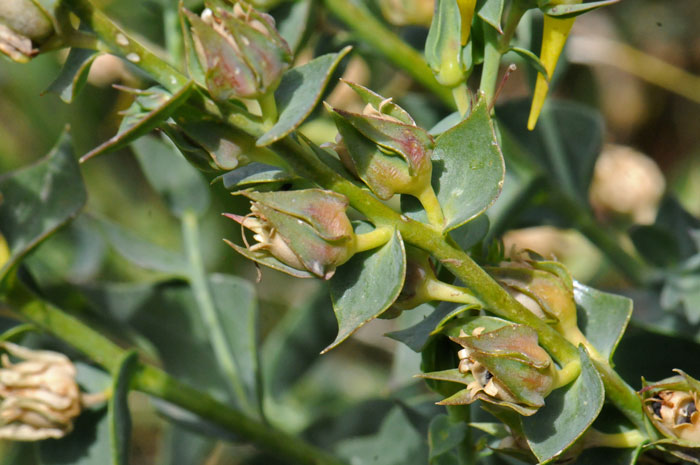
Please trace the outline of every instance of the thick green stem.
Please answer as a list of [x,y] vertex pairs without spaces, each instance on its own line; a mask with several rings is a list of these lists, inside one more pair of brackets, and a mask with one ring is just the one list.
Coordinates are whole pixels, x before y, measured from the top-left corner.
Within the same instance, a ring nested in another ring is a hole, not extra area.
[[[257,445],[261,450],[274,455],[288,463],[311,465],[342,465],[342,462],[323,451],[293,436],[269,427],[193,388],[176,380],[161,370],[140,361],[132,382],[132,388],[162,399],[187,410]],[[70,315],[46,302],[39,300],[19,283],[11,292],[6,302],[0,302],[0,307],[6,305],[16,314],[60,338],[90,358],[111,373],[116,373],[125,351],[105,337]]]
[[440,98],[448,106],[454,109],[455,105],[451,90],[437,82],[431,71],[420,53],[408,45],[396,35],[389,30],[370,13],[353,2],[345,0],[322,0],[326,7],[336,16],[351,29],[356,36],[382,54],[398,67],[409,73],[412,77]]
[[210,335],[210,343],[218,364],[228,382],[232,392],[238,403],[247,413],[252,414],[255,410],[249,403],[245,388],[239,375],[237,366],[223,330],[223,325],[218,315],[206,275],[199,247],[200,241],[197,215],[191,211],[186,211],[182,217],[182,227],[185,250],[189,263],[189,280],[204,323]]
[[617,433],[604,433],[592,428],[584,434],[583,441],[586,447],[628,448],[635,448],[648,441],[648,437],[638,430],[633,430]]

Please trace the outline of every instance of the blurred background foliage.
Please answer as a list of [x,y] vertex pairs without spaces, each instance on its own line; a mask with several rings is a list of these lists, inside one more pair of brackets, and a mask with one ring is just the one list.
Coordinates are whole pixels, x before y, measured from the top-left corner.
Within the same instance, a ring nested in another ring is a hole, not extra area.
[[[623,232],[632,225],[653,223],[662,192],[673,192],[688,211],[700,216],[700,36],[697,32],[700,16],[697,0],[628,0],[579,18],[557,73],[554,96],[576,100],[603,112],[605,147],[596,167],[590,198],[599,221]],[[317,354],[335,337],[336,325],[325,290],[319,282],[298,280],[264,269],[261,282],[255,285],[259,301],[263,375],[268,395],[265,408],[270,422],[348,457],[372,453],[372,434],[403,436],[409,422],[425,432],[435,398],[411,377],[419,371],[419,356],[381,334],[418,322],[431,308],[420,308],[391,321],[379,320],[365,327],[345,344],[323,356]],[[45,244],[30,258],[30,267],[39,281],[54,288],[56,298],[101,320],[100,307],[67,290],[65,282],[86,290],[99,283],[125,287],[113,297],[126,306],[130,294],[129,283],[169,280],[168,274],[142,270],[116,253],[102,233],[98,222],[108,219],[148,241],[173,251],[182,249],[181,229],[162,198],[151,188],[130,148],[99,157],[81,166],[89,194],[86,214]],[[148,80],[126,62],[104,55],[91,68],[89,84],[70,106],[44,91],[60,70],[65,53],[41,55],[26,65],[0,62],[0,174],[28,164],[47,153],[67,124],[79,156],[114,134],[119,124],[118,112],[130,106],[132,95],[112,89],[111,83],[144,88]],[[162,421],[145,397],[134,395],[134,464],[170,463],[199,464],[273,463],[271,459],[254,454],[251,447],[213,441],[188,432],[187,419],[172,428]],[[635,316],[659,312],[658,300],[632,287],[578,231],[545,226],[509,231],[505,236],[506,251],[512,245],[532,248],[545,255],[553,253],[568,265],[578,280],[604,289],[627,293],[635,299]],[[382,94],[394,96],[424,127],[431,127],[450,111],[366,46],[360,43],[342,69],[344,78],[367,85]],[[212,202],[202,221],[202,248],[206,269],[256,280],[256,268],[233,252],[220,238],[240,238],[239,229],[219,214],[224,211],[243,212],[245,206],[216,183],[211,187]],[[640,374],[650,379],[663,378],[680,363],[650,349],[638,358],[639,346],[677,347],[677,353],[698,351],[692,339],[678,339],[632,327],[617,352],[617,368],[637,388]],[[110,14],[158,49],[165,50],[168,20],[177,5],[175,0],[101,2]],[[351,34],[318,7],[311,10],[316,35],[302,43],[297,60],[301,61],[354,40]],[[133,306],[132,311],[161,315],[160,324],[174,335],[193,331],[186,316],[167,306],[159,296]],[[498,103],[529,95],[529,74],[523,65],[506,82]],[[332,122],[321,111],[301,131],[321,143],[334,139]],[[424,26],[390,26],[420,50],[428,30]],[[408,447],[397,446],[392,463],[425,463],[425,457]],[[355,103],[342,85],[326,97],[336,106],[351,108]],[[188,367],[207,354],[195,352],[176,355]],[[142,335],[121,334],[123,338],[148,336],[153,330],[145,320],[135,325]],[[689,74],[660,71],[654,57]],[[367,0],[370,8],[380,16],[381,5]],[[165,362],[164,347],[150,348]],[[273,14],[284,14],[284,3],[272,9]],[[658,73],[673,77],[658,83]],[[188,8],[197,9],[197,1],[188,1]]]

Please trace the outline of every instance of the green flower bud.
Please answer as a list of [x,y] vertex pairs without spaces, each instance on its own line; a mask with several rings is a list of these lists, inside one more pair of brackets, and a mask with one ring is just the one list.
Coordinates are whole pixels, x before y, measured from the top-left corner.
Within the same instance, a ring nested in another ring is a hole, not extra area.
[[679,444],[695,447],[700,447],[700,414],[697,407],[700,400],[700,382],[679,370],[674,370],[680,374],[655,383],[649,384],[643,380],[643,388],[638,392],[644,403],[644,411],[656,429],[668,438]]
[[283,73],[291,65],[292,55],[288,45],[276,30],[274,20],[271,16],[238,3],[234,4],[232,9],[224,8],[221,2],[207,2],[207,7],[200,17],[184,9],[191,26],[195,46],[198,58],[205,72],[206,84],[213,98],[220,101],[236,98],[252,99],[261,97],[274,91],[278,86]]
[[251,199],[251,213],[243,217],[231,214],[226,215],[254,233],[256,244],[244,248],[227,241],[237,252],[259,263],[297,277],[317,277],[329,280],[334,274],[336,267],[346,262],[356,252],[356,241],[352,226],[345,212],[348,206],[348,201],[343,195],[319,189],[306,189],[297,191],[267,192],[243,191],[239,193]]
[[528,256],[512,262],[505,262],[498,267],[488,267],[487,271],[517,300],[539,317],[552,322],[563,335],[576,330],[577,326],[576,306],[573,293],[573,281],[567,269],[560,263],[553,261],[546,261],[532,252],[528,252]]
[[544,405],[544,399],[554,387],[555,366],[549,355],[538,345],[537,334],[533,329],[522,325],[506,324],[489,332],[483,327],[476,327],[469,336],[463,330],[459,336],[450,339],[463,347],[458,353],[459,361],[458,369],[424,374],[425,378],[457,382],[466,384],[466,388],[440,402],[441,405],[456,405],[469,404],[478,399],[494,404],[510,408],[523,415],[531,415]]
[[37,47],[54,33],[54,27],[53,20],[48,12],[42,7],[38,1],[30,0],[2,0],[0,4],[0,51],[14,61],[21,62],[27,62],[38,53]]
[[334,148],[348,170],[357,175],[380,198],[386,200],[397,194],[410,194],[419,197],[430,185],[432,170],[431,156],[434,143],[432,137],[424,130],[418,127],[407,113],[388,99],[384,98],[361,86],[348,83],[368,103],[361,114],[330,108],[339,131],[339,137]]

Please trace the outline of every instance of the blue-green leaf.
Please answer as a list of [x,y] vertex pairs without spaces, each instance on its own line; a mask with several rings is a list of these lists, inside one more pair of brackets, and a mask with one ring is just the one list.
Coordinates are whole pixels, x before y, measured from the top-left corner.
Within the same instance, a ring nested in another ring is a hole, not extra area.
[[540,463],[548,462],[561,454],[578,439],[590,426],[599,414],[604,402],[605,397],[603,384],[600,376],[583,348],[578,348],[581,360],[581,373],[575,381],[566,387],[555,390],[546,398],[545,406],[540,408],[534,415],[522,418],[523,429],[530,447]]
[[83,87],[87,81],[90,68],[95,59],[100,55],[98,51],[76,48],[71,48],[67,58],[59,75],[48,87],[47,92],[51,92],[57,94],[65,103],[71,103],[75,97]]
[[574,281],[574,296],[578,309],[578,323],[589,342],[604,356],[611,359],[616,348],[625,331],[632,314],[632,300],[623,296],[602,292]]
[[305,119],[309,116],[319,101],[335,69],[343,58],[349,53],[352,47],[347,47],[337,53],[323,55],[301,66],[295,67],[284,73],[281,83],[275,93],[275,98],[278,106],[279,118],[274,126],[257,140],[257,146],[265,146],[276,142],[289,134],[302,124]]
[[191,80],[173,95],[161,88],[154,88],[144,91],[139,91],[139,95],[125,113],[117,134],[81,157],[82,162],[101,154],[118,149],[125,146],[151,131],[172,115],[174,111],[188,99],[193,88]]
[[[497,142],[485,99],[481,99],[468,118],[450,129],[437,138],[432,158],[433,162],[432,184],[442,207],[445,218],[445,230],[449,231],[462,225],[483,213],[496,199],[501,191],[505,173],[504,160]],[[407,196],[402,196],[401,206],[405,214],[415,219],[425,221],[425,214],[417,201]]]
[[480,18],[501,33],[503,32],[501,26],[501,21],[505,0],[485,0],[477,5],[477,13]]
[[460,315],[472,307],[446,302],[442,302],[431,314],[416,324],[408,328],[401,330],[387,333],[386,336],[401,342],[416,352],[422,352],[430,340],[431,336],[435,334],[435,330],[439,328],[452,318]]
[[0,266],[0,281],[28,253],[57,230],[76,216],[85,204],[87,197],[79,167],[74,157],[69,136],[64,133],[48,156],[33,165],[8,174],[0,178],[0,231],[7,242],[10,254],[8,261]]
[[131,433],[131,420],[128,403],[128,397],[131,378],[138,363],[138,355],[136,351],[128,351],[119,363],[118,370],[114,377],[111,396],[108,405],[108,413],[112,451],[112,465],[127,465],[129,456]]
[[224,174],[216,178],[215,181],[220,179],[227,190],[238,190],[256,186],[273,184],[275,185],[290,182],[299,178],[277,167],[256,162],[250,164],[239,168]]
[[398,296],[403,286],[406,269],[406,258],[404,246],[400,235],[397,231],[391,240],[381,248],[357,254],[347,263],[339,268],[330,283],[330,292],[339,328],[335,341],[326,348],[325,352],[338,345],[364,324],[377,317],[391,306]]
[[428,436],[429,448],[429,458],[432,462],[436,458],[448,452],[458,446],[464,439],[468,430],[468,425],[463,422],[456,422],[450,419],[447,415],[442,414],[434,417],[430,423]]
[[276,15],[277,28],[280,34],[289,46],[293,54],[295,54],[302,42],[305,32],[308,30],[307,25],[313,13],[312,4],[312,0],[299,0],[292,2],[288,2],[279,8]]
[[601,7],[615,4],[621,0],[602,0],[600,1],[586,2],[574,4],[569,4],[557,2],[547,2],[539,7],[545,14],[563,19],[577,16]]
[[200,215],[206,211],[210,202],[209,188],[203,175],[193,167],[181,156],[170,142],[154,137],[143,137],[132,143],[132,147],[144,173],[153,188],[161,195],[171,211],[176,216],[180,218],[185,211],[193,211]]

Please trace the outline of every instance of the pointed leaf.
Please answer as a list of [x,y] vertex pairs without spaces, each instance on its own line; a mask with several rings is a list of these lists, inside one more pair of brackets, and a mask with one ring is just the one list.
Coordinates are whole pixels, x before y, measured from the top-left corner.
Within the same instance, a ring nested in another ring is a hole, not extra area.
[[433,334],[435,334],[435,330],[439,328],[452,318],[460,315],[471,308],[470,306],[461,306],[457,304],[442,302],[430,315],[411,327],[401,330],[387,333],[386,336],[403,343],[415,352],[420,352],[425,348]]
[[411,116],[402,108],[393,102],[390,98],[388,99],[363,86],[348,81],[342,80],[342,81],[354,90],[366,104],[369,104],[382,113],[395,118],[408,125],[415,125],[415,122]]
[[406,269],[406,259],[404,246],[400,235],[397,231],[391,240],[381,248],[357,254],[347,263],[339,268],[330,283],[331,296],[339,328],[336,340],[323,351],[325,352],[335,347],[366,323],[377,317],[391,306],[398,296],[403,286]]
[[[496,200],[502,188],[505,170],[503,157],[495,137],[493,127],[485,100],[482,99],[468,118],[444,133],[437,139],[432,158],[433,162],[432,184],[442,207],[445,218],[445,231],[449,231],[458,227],[480,215]],[[402,195],[402,209],[406,215],[425,222],[425,214],[417,201]]]
[[279,184],[288,183],[299,178],[279,168],[261,163],[255,162],[224,174],[213,181],[221,180],[225,189],[233,191],[257,186],[258,190],[261,185]]
[[287,42],[293,54],[299,49],[305,34],[308,29],[307,25],[313,13],[312,4],[312,0],[300,0],[293,2],[289,2],[281,6],[277,9],[275,13],[277,28],[281,37]]
[[511,47],[506,51],[515,53],[525,60],[528,64],[534,68],[534,70],[541,74],[548,80],[549,78],[548,74],[544,65],[541,61],[538,56],[531,51],[520,47]]
[[173,251],[162,248],[143,239],[132,232],[126,230],[117,224],[102,219],[99,223],[109,242],[122,257],[140,267],[147,269],[184,277],[188,275],[189,266],[182,252],[178,251]]
[[316,58],[308,63],[291,69],[284,73],[281,83],[275,92],[275,98],[278,106],[279,116],[277,123],[267,132],[257,140],[257,146],[265,146],[273,143],[288,135],[304,122],[318,103],[333,73],[340,62],[350,51],[352,47],[347,47],[337,53],[327,54]]
[[477,13],[479,17],[494,28],[500,33],[502,34],[501,21],[505,0],[485,0],[477,6]]
[[442,414],[434,417],[431,422],[429,428],[428,440],[430,449],[429,453],[429,457],[431,461],[437,457],[444,454],[457,447],[465,439],[468,429],[468,425],[463,422],[456,422],[450,419],[447,415]]
[[574,281],[574,298],[578,308],[578,323],[586,337],[599,352],[610,360],[630,321],[633,303],[631,299],[619,295],[602,292]]
[[176,149],[170,143],[155,137],[143,137],[132,143],[132,147],[146,177],[153,188],[161,195],[171,211],[176,217],[181,217],[184,212],[190,210],[202,215],[208,207],[210,202],[209,188],[203,175],[188,163]]
[[112,465],[127,465],[129,456],[131,433],[131,420],[128,403],[128,396],[131,378],[138,363],[138,355],[136,351],[128,351],[120,362],[118,370],[115,375],[110,399],[108,405],[108,416],[110,427],[110,434],[112,450]]
[[558,3],[551,2],[539,8],[547,15],[562,18],[568,18],[577,16],[588,12],[598,8],[618,3],[621,0],[602,0],[600,1],[586,2],[574,4]]
[[10,254],[7,262],[0,265],[0,280],[30,251],[77,215],[86,202],[86,193],[79,167],[74,157],[69,136],[64,133],[50,154],[34,165],[7,174],[0,178],[0,231],[6,240]]
[[51,92],[56,94],[66,103],[71,103],[75,97],[83,87],[87,81],[90,68],[95,59],[100,55],[98,51],[76,48],[71,48],[67,58],[59,75],[48,87],[47,92]]
[[581,359],[581,373],[575,381],[566,387],[555,390],[547,397],[545,405],[533,415],[522,419],[524,431],[531,449],[540,462],[546,462],[560,455],[586,431],[597,417],[603,405],[605,395],[602,381],[597,371],[583,348],[578,348]]
[[121,123],[117,134],[81,157],[82,162],[101,154],[118,149],[125,146],[151,131],[172,115],[175,110],[187,100],[193,88],[193,84],[191,80],[173,95],[161,89],[152,90],[145,94],[139,96],[129,109]]

